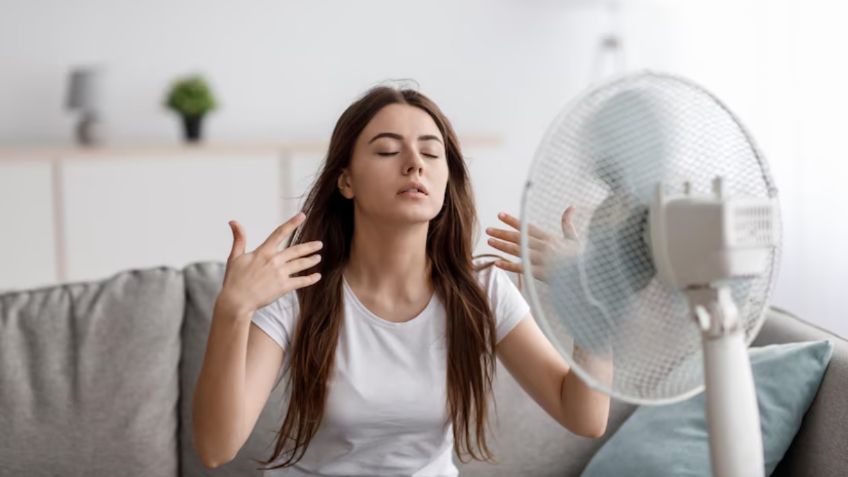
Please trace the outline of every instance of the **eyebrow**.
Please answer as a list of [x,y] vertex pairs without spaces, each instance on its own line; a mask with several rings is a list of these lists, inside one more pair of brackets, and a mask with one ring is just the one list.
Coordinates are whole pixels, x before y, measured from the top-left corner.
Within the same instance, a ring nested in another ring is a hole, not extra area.
[[[383,132],[376,135],[368,142],[369,144],[380,138],[385,137],[394,138],[392,139],[402,140],[403,136],[399,134],[387,132]],[[419,141],[433,140],[437,141],[441,143],[441,139],[435,135],[423,135],[418,137]]]

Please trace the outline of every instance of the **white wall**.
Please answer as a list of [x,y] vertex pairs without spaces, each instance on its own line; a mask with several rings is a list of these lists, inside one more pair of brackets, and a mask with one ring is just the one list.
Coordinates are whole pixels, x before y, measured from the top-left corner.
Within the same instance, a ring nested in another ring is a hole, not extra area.
[[[483,225],[491,225],[497,210],[517,211],[523,177],[543,131],[558,110],[589,82],[598,36],[609,23],[602,3],[585,0],[496,0],[407,2],[387,1],[271,1],[77,0],[0,0],[0,145],[68,142],[74,118],[61,109],[66,71],[71,65],[101,61],[107,68],[105,111],[109,137],[113,143],[178,141],[178,120],[159,105],[171,79],[194,70],[208,75],[222,106],[207,122],[208,136],[217,139],[296,137],[326,138],[340,112],[367,87],[386,79],[411,78],[447,112],[460,133],[501,133],[506,139],[505,147],[471,163]],[[629,68],[650,67],[689,76],[718,94],[743,118],[764,150],[782,193],[786,243],[780,282],[773,301],[811,320],[848,335],[848,328],[839,300],[846,278],[848,228],[834,204],[848,179],[840,113],[846,107],[844,50],[848,35],[839,23],[845,16],[844,6],[823,0],[665,1],[622,1],[622,21]]]

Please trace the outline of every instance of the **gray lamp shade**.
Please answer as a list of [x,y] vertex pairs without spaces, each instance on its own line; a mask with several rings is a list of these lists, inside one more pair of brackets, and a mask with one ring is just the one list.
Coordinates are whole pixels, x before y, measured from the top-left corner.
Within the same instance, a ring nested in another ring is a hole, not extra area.
[[92,67],[86,67],[82,68],[75,68],[70,72],[66,102],[66,108],[70,110],[95,111],[99,109],[101,100],[101,74],[98,68]]

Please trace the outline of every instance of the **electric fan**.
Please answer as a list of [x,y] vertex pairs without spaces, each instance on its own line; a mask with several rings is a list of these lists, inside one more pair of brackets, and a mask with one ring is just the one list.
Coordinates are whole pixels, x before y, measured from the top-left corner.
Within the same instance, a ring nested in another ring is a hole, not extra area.
[[[728,108],[705,89],[680,77],[647,71],[616,78],[581,95],[554,120],[536,152],[522,198],[520,243],[529,300],[538,323],[576,373],[590,386],[620,400],[637,404],[665,404],[683,400],[705,390],[713,475],[750,477],[764,473],[762,439],[751,368],[746,349],[761,327],[778,268],[780,232],[777,191],[765,161],[746,129]],[[568,214],[577,236],[563,232],[563,211],[574,206]]]

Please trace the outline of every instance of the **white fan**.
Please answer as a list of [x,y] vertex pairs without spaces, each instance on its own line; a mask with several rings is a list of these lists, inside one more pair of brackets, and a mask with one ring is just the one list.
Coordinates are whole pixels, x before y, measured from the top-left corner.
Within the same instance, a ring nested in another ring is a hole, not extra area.
[[[762,324],[778,269],[780,233],[777,191],[764,159],[740,121],[721,102],[703,88],[681,78],[653,72],[641,72],[610,81],[580,96],[554,120],[538,149],[523,193],[521,217],[521,249],[529,301],[542,328],[579,376],[592,387],[624,401],[639,404],[663,404],[683,400],[705,389],[712,470],[718,476],[756,476],[764,473],[762,438],[750,363],[746,349]],[[576,206],[572,219],[578,238],[563,236],[562,213],[567,206]],[[586,365],[593,362],[611,362],[613,371],[610,377],[607,367]]]

